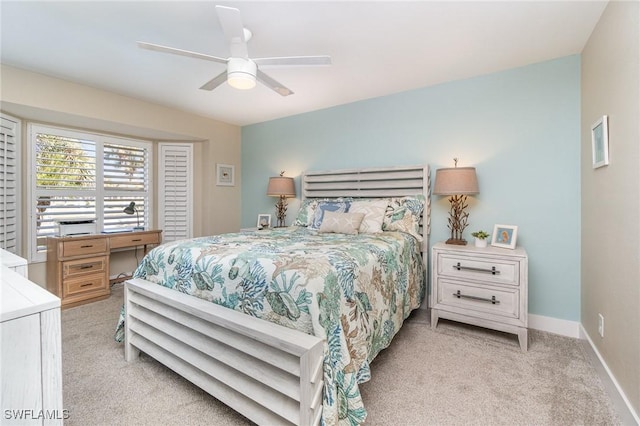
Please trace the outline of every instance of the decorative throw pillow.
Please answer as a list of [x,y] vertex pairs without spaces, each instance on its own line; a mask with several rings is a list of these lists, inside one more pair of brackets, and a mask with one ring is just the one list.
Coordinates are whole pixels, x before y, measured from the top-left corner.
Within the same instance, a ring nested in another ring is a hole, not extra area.
[[313,221],[315,210],[318,202],[314,199],[306,199],[302,201],[296,218],[293,223],[293,226],[303,226],[307,227],[311,225]]
[[319,201],[316,207],[313,220],[309,227],[313,229],[319,229],[324,217],[325,212],[328,211],[344,213],[348,212],[351,203],[344,201]]
[[364,213],[342,213],[330,211],[325,211],[323,219],[318,232],[323,233],[336,233],[349,234],[353,235],[358,234],[358,230],[365,215]]
[[378,233],[382,232],[382,226],[386,210],[389,204],[390,199],[382,199],[380,200],[361,200],[353,201],[349,209],[349,212],[364,213],[364,218],[360,224],[359,233]]
[[420,218],[424,209],[425,199],[424,195],[417,195],[391,199],[386,211],[383,223],[382,229],[388,231],[399,231],[408,233],[416,237],[422,243],[422,237],[419,232],[420,224]]

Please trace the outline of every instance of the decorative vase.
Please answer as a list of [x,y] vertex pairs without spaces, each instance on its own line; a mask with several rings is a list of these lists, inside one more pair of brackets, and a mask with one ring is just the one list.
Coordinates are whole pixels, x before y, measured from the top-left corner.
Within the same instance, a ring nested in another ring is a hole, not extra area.
[[487,240],[485,239],[481,239],[476,237],[475,240],[475,247],[482,248],[488,247],[487,246]]

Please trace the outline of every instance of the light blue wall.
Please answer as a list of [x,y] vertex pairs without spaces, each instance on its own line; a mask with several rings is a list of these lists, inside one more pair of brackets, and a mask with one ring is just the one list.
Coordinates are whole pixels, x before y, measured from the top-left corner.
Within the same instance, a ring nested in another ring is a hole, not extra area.
[[[470,200],[470,225],[464,234],[468,240],[472,231],[482,229],[492,232],[494,223],[519,226],[518,243],[529,253],[529,313],[579,322],[580,282],[580,56],[571,56],[511,70],[340,106],[244,127],[242,133],[242,226],[255,226],[258,213],[275,213],[274,200],[265,195],[268,178],[284,170],[286,176],[299,177],[301,171],[361,167],[430,164],[433,176],[436,168],[453,166],[453,157],[459,157],[459,166],[475,166],[481,191]],[[449,238],[447,227],[448,202],[445,197],[433,196],[431,243]],[[299,201],[290,202],[287,224],[292,221]]]

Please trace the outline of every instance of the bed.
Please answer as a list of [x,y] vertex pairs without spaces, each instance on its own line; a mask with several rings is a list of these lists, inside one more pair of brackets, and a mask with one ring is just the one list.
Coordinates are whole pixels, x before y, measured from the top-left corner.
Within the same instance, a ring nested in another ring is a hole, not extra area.
[[[163,244],[146,255],[132,279],[125,282],[125,304],[120,325],[124,335],[126,361],[133,361],[142,350],[257,424],[362,424],[367,415],[357,386],[370,378],[370,362],[387,346],[406,318],[425,298],[430,206],[428,166],[308,172],[302,176],[302,205],[292,228],[219,235]],[[384,219],[378,222],[381,205]]]

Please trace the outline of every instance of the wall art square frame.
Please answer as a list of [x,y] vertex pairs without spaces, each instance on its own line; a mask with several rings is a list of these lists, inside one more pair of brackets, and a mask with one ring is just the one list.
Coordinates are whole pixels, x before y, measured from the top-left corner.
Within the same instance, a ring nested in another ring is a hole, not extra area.
[[271,226],[271,214],[259,214],[257,220],[257,226],[258,230],[263,229],[270,228]]
[[608,115],[604,115],[596,121],[591,127],[592,143],[592,164],[594,169],[609,165],[609,149],[608,126]]
[[517,238],[518,228],[517,226],[496,224],[494,226],[492,240],[491,245],[497,247],[512,249],[515,249],[516,245]]
[[220,164],[216,164],[216,186],[235,186],[235,165]]

